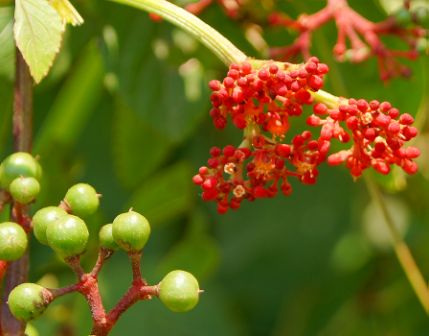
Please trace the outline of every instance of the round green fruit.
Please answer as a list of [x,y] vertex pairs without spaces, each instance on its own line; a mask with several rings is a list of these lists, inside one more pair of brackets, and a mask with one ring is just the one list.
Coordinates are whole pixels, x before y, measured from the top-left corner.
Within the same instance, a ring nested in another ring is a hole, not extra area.
[[61,217],[54,222],[48,225],[46,231],[46,236],[49,246],[62,257],[65,258],[82,254],[85,250],[89,235],[87,227],[84,221],[77,216],[69,215],[68,214]]
[[138,213],[133,211],[129,211],[119,215],[114,219],[112,229],[113,237],[116,243],[123,249],[128,252],[137,252],[143,249],[150,235],[150,226],[148,221],[145,217]]
[[3,188],[8,190],[9,186],[12,181],[21,176],[26,177],[33,177],[39,181],[41,177],[41,168],[39,164],[35,158],[28,153],[24,152],[16,152],[7,157],[1,164],[0,173],[0,186]]
[[45,245],[49,245],[47,240],[46,233],[47,227],[58,220],[59,218],[67,215],[66,211],[61,208],[54,206],[51,206],[40,209],[34,215],[32,219],[33,231],[36,238],[39,242]]
[[40,315],[44,311],[51,301],[50,297],[50,293],[43,287],[39,285],[32,283],[23,283],[14,288],[11,292],[8,299],[8,303],[10,310],[15,317],[19,320],[28,321]]
[[99,205],[99,196],[96,191],[91,185],[83,183],[78,183],[80,184],[73,185],[67,192],[64,199],[67,204],[70,208],[72,213],[80,217],[84,217],[92,214],[98,209]]
[[27,204],[31,202],[36,198],[40,191],[40,184],[35,178],[31,177],[19,177],[14,179],[9,186],[9,191],[12,196],[14,200],[22,204]]
[[197,304],[199,300],[199,285],[197,280],[191,273],[180,270],[176,270],[167,274],[159,284],[159,297],[166,307],[172,311],[177,312],[186,312],[194,308]]
[[5,222],[0,224],[0,260],[11,261],[19,259],[25,252],[27,248],[28,242],[27,235],[22,227],[16,223],[12,222]]
[[403,7],[402,7],[393,14],[397,23],[404,26],[410,24],[412,19],[412,16],[409,10]]
[[113,237],[112,228],[113,228],[113,224],[106,224],[100,229],[99,233],[99,237],[100,245],[101,247],[106,249],[115,250],[119,248],[118,244],[115,241]]

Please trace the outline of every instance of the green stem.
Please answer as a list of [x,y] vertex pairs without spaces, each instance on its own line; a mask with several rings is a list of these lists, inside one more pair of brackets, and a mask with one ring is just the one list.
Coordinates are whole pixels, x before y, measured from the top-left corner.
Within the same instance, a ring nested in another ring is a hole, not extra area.
[[377,185],[369,175],[365,175],[365,182],[372,198],[381,211],[382,213],[390,233],[394,250],[401,265],[414,291],[425,311],[429,316],[429,289],[423,276],[413,257],[409,248],[394,224],[393,219],[386,206],[385,202]]
[[228,66],[232,63],[240,63],[246,60],[247,56],[227,39],[222,35],[210,26],[202,21],[197,17],[183,9],[165,0],[111,0],[113,1],[124,4],[156,14],[175,25],[188,32],[207,47],[222,61]]
[[309,91],[313,97],[315,101],[323,103],[329,108],[335,108],[339,106],[342,102],[347,100],[344,98],[338,97],[328,92],[321,90],[320,90],[316,92]]

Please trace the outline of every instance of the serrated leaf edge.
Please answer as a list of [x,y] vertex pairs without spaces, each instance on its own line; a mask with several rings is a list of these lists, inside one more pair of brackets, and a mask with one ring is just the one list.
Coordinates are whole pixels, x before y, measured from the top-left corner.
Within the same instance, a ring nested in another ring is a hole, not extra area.
[[[33,70],[29,64],[29,62],[24,53],[23,54],[19,45],[18,46],[17,37],[16,33],[17,35],[15,20],[13,30],[15,43],[17,47],[20,51],[28,67],[29,67],[30,73],[36,84],[39,84],[44,77],[46,77],[49,72],[50,68],[51,69],[56,57],[60,51],[63,39],[63,34],[65,30],[65,24],[56,10],[51,5],[48,1],[46,1],[47,5],[51,7],[54,11],[62,23],[61,34],[60,42],[58,47],[54,50],[55,54],[51,61],[50,61],[46,70],[40,77],[40,79],[33,71]],[[17,8],[20,4],[20,2],[19,1],[15,1],[15,5]],[[16,15],[16,7],[15,9],[14,18]]]

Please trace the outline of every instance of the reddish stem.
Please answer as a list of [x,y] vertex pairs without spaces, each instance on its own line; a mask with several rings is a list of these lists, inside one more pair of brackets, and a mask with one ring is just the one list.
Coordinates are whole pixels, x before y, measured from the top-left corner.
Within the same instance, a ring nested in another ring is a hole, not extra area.
[[[30,152],[32,140],[32,110],[33,84],[28,67],[25,62],[19,50],[16,47],[16,65],[14,95],[13,129],[14,143],[15,151],[21,151]],[[10,312],[6,302],[10,292],[18,285],[26,281],[28,276],[29,260],[28,250],[21,259],[10,263],[7,271],[0,314],[0,321],[2,333],[6,335],[13,335],[15,336],[24,335],[25,323],[16,320]],[[26,209],[15,203],[11,212],[11,220],[21,224],[27,231],[28,225]]]
[[105,261],[109,258],[110,258],[113,253],[113,251],[108,249],[101,248],[99,251],[98,257],[96,263],[93,268],[90,274],[95,277],[97,277],[103,266]]
[[133,278],[133,283],[135,282],[139,283],[142,281],[146,286],[146,282],[141,278],[141,268],[140,264],[142,255],[141,252],[136,252],[138,253],[129,253],[129,256],[131,263]]
[[0,260],[0,281],[2,280],[4,275],[6,271],[8,266],[8,262],[4,261],[5,260]]
[[108,329],[106,328],[107,324],[106,313],[103,305],[101,296],[99,291],[98,282],[97,278],[89,274],[85,274],[82,279],[78,286],[78,290],[86,299],[90,308],[93,322],[93,327],[92,334],[99,336],[107,335]]
[[[302,15],[295,21],[280,13],[271,14],[270,24],[284,26],[299,31],[300,35],[289,47],[273,48],[270,55],[286,60],[301,53],[307,59],[310,54],[310,48],[311,34],[317,29],[329,21],[334,20],[337,26],[338,34],[337,42],[334,48],[334,53],[339,61],[348,60],[355,62],[361,62],[372,56],[377,57],[381,77],[384,81],[396,75],[409,76],[410,70],[396,60],[399,57],[414,59],[418,56],[417,47],[417,38],[424,36],[424,29],[420,27],[407,28],[401,27],[393,15],[380,23],[375,23],[367,19],[351,8],[346,0],[328,0],[327,5],[319,11],[311,15]],[[405,41],[409,49],[401,52],[389,49],[383,44],[380,35],[394,35]],[[347,47],[347,39],[351,44]]]
[[100,293],[98,283],[98,275],[105,261],[112,255],[112,251],[101,248],[96,263],[90,273],[85,273],[80,264],[80,256],[71,257],[65,260],[76,274],[79,280],[77,284],[57,289],[50,289],[53,299],[72,292],[78,292],[84,296],[90,308],[93,324],[91,335],[104,336],[108,334],[122,314],[137,301],[150,299],[154,296],[158,296],[159,291],[158,286],[148,286],[146,282],[141,276],[141,269],[140,265],[141,257],[141,252],[129,253],[133,277],[132,285],[130,287],[111,311],[107,315],[104,307]]
[[137,282],[136,280],[116,305],[109,313],[107,317],[109,327],[109,331],[112,328],[122,314],[130,307],[135,303],[140,300],[147,300],[152,298],[152,296],[159,296],[159,290],[158,285],[152,286],[143,285],[143,281]]

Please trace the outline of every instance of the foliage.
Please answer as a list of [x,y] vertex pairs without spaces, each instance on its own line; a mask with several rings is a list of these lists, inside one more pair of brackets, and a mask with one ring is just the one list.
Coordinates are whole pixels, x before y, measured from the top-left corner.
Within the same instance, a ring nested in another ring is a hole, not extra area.
[[[179,315],[169,312],[159,303],[139,303],[127,312],[112,331],[112,335],[131,335],[142,329],[149,335],[192,335],[387,335],[426,335],[429,323],[390,248],[377,242],[387,234],[380,228],[381,215],[364,216],[371,208],[372,202],[361,181],[354,183],[344,168],[321,168],[318,184],[307,188],[294,184],[294,196],[243,204],[240,211],[219,216],[213,204],[204,204],[195,196],[199,191],[192,185],[191,176],[206,159],[207,149],[214,145],[239,144],[241,138],[230,127],[221,133],[214,129],[209,115],[208,80],[222,77],[226,67],[206,49],[190,37],[168,23],[151,21],[145,13],[109,2],[99,0],[73,2],[85,20],[84,25],[68,30],[63,37],[62,46],[49,74],[35,89],[34,150],[44,168],[41,191],[34,209],[58,202],[72,183],[89,182],[103,195],[99,211],[87,219],[91,237],[96,237],[101,225],[112,222],[117,213],[128,210],[131,205],[151,222],[153,233],[145,249],[143,274],[150,283],[158,283],[168,271],[178,268],[194,273],[205,292],[194,312]],[[428,275],[429,214],[427,129],[429,64],[427,53],[415,61],[406,63],[414,72],[409,80],[393,79],[387,83],[380,83],[376,59],[358,65],[333,61],[331,49],[337,33],[329,25],[314,33],[312,52],[331,68],[326,81],[327,89],[339,95],[384,100],[415,117],[422,133],[414,143],[421,148],[420,173],[409,179],[399,170],[377,180],[391,195],[395,218],[404,218],[403,233],[424,273]],[[11,126],[13,47],[5,36],[11,34],[12,12],[9,7],[0,7],[0,157],[4,158],[12,151]],[[79,296],[68,296],[52,304],[46,313],[32,323],[41,335],[85,334],[90,328],[90,314]],[[35,243],[31,245],[31,271],[29,280],[47,287],[65,286],[74,280],[68,268],[46,247]],[[261,53],[247,37],[253,30],[240,21],[231,20],[219,6],[211,6],[201,13],[201,18],[225,35],[249,55],[261,58]],[[107,307],[112,307],[129,284],[128,267],[124,255],[113,256],[100,275],[100,288]],[[324,6],[321,1],[279,1],[276,8],[295,17],[304,12],[311,13]],[[349,5],[377,22],[387,16],[382,2],[353,0]],[[268,26],[263,29],[263,37],[271,45],[287,45],[296,38],[286,30]],[[96,257],[96,242],[90,240],[84,266],[92,265]],[[267,13],[272,7],[272,1],[260,1]],[[248,16],[259,22],[260,10]],[[7,210],[0,213],[1,221],[7,221]],[[47,71],[40,70],[38,79]],[[297,121],[295,127],[305,127]]]

